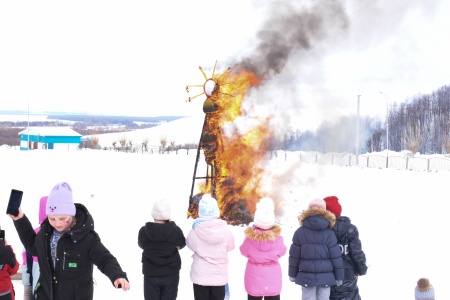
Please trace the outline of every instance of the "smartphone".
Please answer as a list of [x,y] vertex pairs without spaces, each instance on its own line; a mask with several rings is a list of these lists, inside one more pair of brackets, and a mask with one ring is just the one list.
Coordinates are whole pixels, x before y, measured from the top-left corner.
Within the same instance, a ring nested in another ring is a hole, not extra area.
[[0,228],[0,241],[4,241],[5,239],[5,230],[1,230]]
[[12,189],[11,192],[9,200],[7,209],[6,214],[10,214],[14,216],[17,216],[19,212],[18,210],[21,204],[22,197],[23,195],[23,191]]

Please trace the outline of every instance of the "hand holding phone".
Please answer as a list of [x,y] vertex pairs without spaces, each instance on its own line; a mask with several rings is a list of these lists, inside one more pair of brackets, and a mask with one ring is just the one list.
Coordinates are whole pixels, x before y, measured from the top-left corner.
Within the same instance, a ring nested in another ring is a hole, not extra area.
[[19,207],[20,207],[23,194],[23,191],[12,189],[11,192],[6,213],[17,217],[19,213]]

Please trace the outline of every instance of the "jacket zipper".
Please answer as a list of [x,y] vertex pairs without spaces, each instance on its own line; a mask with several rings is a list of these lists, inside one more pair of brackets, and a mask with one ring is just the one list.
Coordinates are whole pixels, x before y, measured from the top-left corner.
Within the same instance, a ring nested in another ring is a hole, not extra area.
[[65,270],[65,266],[66,252],[63,252],[63,268],[61,269]]

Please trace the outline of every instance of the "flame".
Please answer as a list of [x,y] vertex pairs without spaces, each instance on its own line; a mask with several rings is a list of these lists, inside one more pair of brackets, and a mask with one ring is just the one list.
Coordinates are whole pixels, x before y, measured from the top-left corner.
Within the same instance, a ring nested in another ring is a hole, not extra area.
[[[200,194],[209,193],[213,194],[217,200],[221,211],[221,217],[231,224],[247,224],[252,221],[252,217],[257,201],[264,196],[262,189],[262,183],[265,173],[261,162],[267,151],[268,146],[273,134],[269,126],[269,118],[253,120],[253,126],[243,132],[236,123],[239,117],[245,118],[248,114],[243,109],[242,105],[250,88],[260,85],[260,79],[252,72],[241,70],[235,72],[230,69],[221,74],[207,78],[205,73],[201,70],[207,80],[213,80],[216,84],[213,91],[204,102],[205,120],[200,146],[203,150],[206,162],[211,168],[209,174],[214,180],[202,182],[199,186]],[[190,216],[197,217],[196,205],[191,205],[188,212]]]

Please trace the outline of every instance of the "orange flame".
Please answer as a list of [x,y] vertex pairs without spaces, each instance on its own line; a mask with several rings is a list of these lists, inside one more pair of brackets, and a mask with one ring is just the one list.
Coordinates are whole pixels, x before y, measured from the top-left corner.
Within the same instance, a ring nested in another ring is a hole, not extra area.
[[[202,133],[201,146],[204,152],[206,163],[212,167],[213,171],[214,182],[204,182],[198,186],[202,193],[214,193],[221,211],[221,216],[231,224],[242,224],[251,222],[257,201],[264,196],[262,190],[262,180],[264,176],[264,169],[261,163],[273,134],[269,127],[269,119],[258,120],[254,126],[242,133],[234,122],[239,117],[245,117],[246,113],[242,107],[249,89],[258,86],[260,81],[254,73],[244,70],[234,73],[230,69],[225,72],[212,78],[217,85],[212,94],[204,103],[205,119],[205,126]],[[198,213],[190,207],[189,212],[191,216],[196,217]],[[206,113],[205,106],[215,108]],[[226,126],[227,132],[223,133]]]

